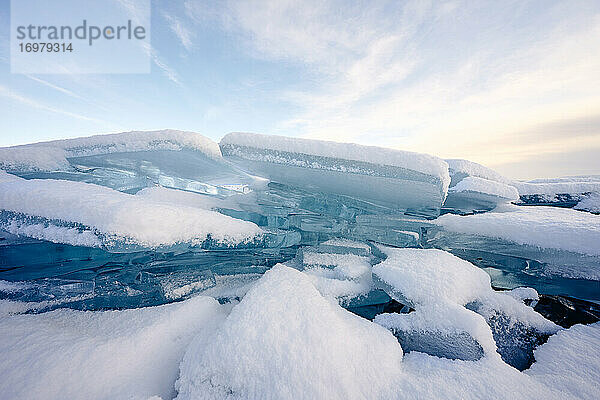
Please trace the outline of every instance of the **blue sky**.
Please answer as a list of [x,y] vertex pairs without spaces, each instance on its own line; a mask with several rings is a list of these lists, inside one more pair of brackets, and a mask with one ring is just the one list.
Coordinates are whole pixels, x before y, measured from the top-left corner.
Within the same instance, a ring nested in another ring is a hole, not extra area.
[[[0,146],[118,131],[172,128],[199,132],[216,140],[231,131],[245,131],[354,142],[429,153],[446,158],[465,158],[485,164],[514,179],[600,173],[600,1],[353,1],[165,1],[152,1],[152,69],[150,74],[11,75],[8,50],[9,24],[9,1],[1,0],[0,16]],[[119,0],[134,5],[133,0]]]

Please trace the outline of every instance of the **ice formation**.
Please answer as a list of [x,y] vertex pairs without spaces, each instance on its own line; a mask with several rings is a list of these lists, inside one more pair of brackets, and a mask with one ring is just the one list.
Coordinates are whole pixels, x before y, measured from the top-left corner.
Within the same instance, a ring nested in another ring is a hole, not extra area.
[[176,130],[114,134],[0,149],[0,347],[0,392],[8,398],[130,398],[343,399],[400,398],[467,399],[489,398],[558,399],[598,397],[600,378],[597,373],[598,325],[561,329],[534,310],[565,326],[598,320],[596,306],[579,299],[600,301],[600,216],[569,209],[515,206],[504,203],[561,205],[594,212],[596,178],[565,178],[524,183],[510,181],[487,167],[465,160],[441,160],[432,156],[367,146],[249,134],[229,134],[218,144],[200,135]]
[[477,360],[484,356],[494,358],[500,354],[505,361],[515,365],[526,365],[527,353],[533,349],[517,349],[506,341],[515,336],[514,327],[518,325],[531,328],[526,332],[529,336],[553,334],[559,327],[547,320],[519,301],[503,293],[493,291],[490,284],[490,278],[485,272],[466,261],[438,249],[403,249],[381,248],[388,258],[373,267],[374,274],[389,287],[392,296],[416,310],[407,314],[382,314],[376,317],[375,321],[392,330],[400,340],[411,345],[412,349],[452,359]]
[[276,182],[307,188],[313,188],[324,192],[360,198],[396,209],[435,216],[445,198],[450,180],[446,163],[442,160],[428,155],[369,146],[244,133],[232,133],[225,136],[220,143],[221,151],[225,157],[253,174],[268,178]]
[[499,182],[489,180],[482,178],[469,176],[463,179],[449,189],[447,197],[443,207],[459,211],[468,212],[476,210],[492,210],[500,204],[508,203],[519,200],[519,193],[515,187]]
[[0,207],[2,211],[0,228],[15,234],[21,234],[49,241],[77,245],[117,247],[123,243],[151,247],[166,246],[184,243],[200,245],[209,239],[231,245],[250,241],[262,232],[257,226],[249,222],[237,220],[212,211],[172,205],[146,200],[142,197],[126,194],[104,187],[79,182],[50,180],[9,180],[0,182]]
[[159,131],[140,131],[101,135],[71,139],[60,140],[10,147],[0,148],[0,169],[11,171],[45,171],[68,170],[72,168],[68,160],[70,158],[100,155],[116,153],[164,150],[177,150],[188,149],[198,151],[213,158],[220,158],[219,146],[211,140],[197,133],[172,130],[161,130]]
[[550,207],[531,207],[505,206],[491,212],[469,216],[445,215],[438,218],[435,223],[450,231],[491,237],[542,248],[555,249],[596,256],[600,256],[600,216],[593,215],[572,210]]

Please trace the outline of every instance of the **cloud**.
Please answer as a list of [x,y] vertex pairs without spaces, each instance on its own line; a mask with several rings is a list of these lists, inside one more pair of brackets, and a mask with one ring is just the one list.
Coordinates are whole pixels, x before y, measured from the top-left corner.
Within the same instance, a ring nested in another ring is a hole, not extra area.
[[168,79],[179,86],[183,86],[177,73],[172,67],[167,64],[159,54],[157,50],[150,45],[146,45],[144,42],[144,49],[147,53],[151,59],[154,64],[159,68]]
[[394,2],[290,1],[227,1],[220,24],[240,36],[251,56],[268,60],[291,62],[304,67],[309,76],[300,90],[282,90],[281,97],[303,111],[278,124],[281,133],[342,141],[356,141],[431,153],[446,157],[463,157],[490,164],[513,162],[538,154],[600,145],[597,134],[575,139],[572,135],[542,134],[539,127],[585,119],[600,112],[600,7],[593,1],[542,3],[516,1],[479,3],[457,1],[438,3],[423,1]]
[[192,48],[193,44],[192,38],[193,34],[186,26],[184,26],[183,22],[176,17],[163,11],[163,16],[167,22],[171,30],[177,37],[181,43],[188,51]]
[[106,121],[71,112],[46,105],[17,93],[5,87],[0,85],[0,96],[7,98],[14,101],[28,106],[34,108],[54,114],[58,114],[81,120],[103,125],[112,125]]

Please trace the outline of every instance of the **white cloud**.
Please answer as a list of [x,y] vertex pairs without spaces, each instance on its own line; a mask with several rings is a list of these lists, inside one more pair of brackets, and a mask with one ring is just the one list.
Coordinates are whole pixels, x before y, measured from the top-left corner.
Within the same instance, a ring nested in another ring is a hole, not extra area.
[[480,3],[466,2],[431,3],[422,1],[398,2],[377,1],[352,3],[336,1],[273,1],[232,1],[227,4],[227,18],[224,24],[230,30],[242,34],[252,54],[265,59],[293,61],[305,65],[315,83],[304,90],[282,92],[282,97],[305,110],[293,118],[280,123],[280,132],[343,141],[357,141],[432,153],[447,157],[465,157],[492,165],[518,161],[541,154],[600,146],[600,135],[576,139],[568,136],[534,142],[518,139],[527,137],[540,125],[597,115],[600,110],[600,6],[592,1],[536,4],[529,2],[491,2],[482,7]]
[[181,20],[174,16],[165,12],[164,11],[163,16],[167,22],[171,30],[178,38],[181,43],[188,51],[192,48],[193,44],[192,37],[192,32],[185,26]]

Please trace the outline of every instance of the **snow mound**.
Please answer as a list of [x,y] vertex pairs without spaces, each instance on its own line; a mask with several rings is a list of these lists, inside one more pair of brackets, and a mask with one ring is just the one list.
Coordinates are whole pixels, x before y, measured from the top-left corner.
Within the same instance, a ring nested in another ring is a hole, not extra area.
[[574,394],[578,399],[597,399],[600,392],[600,358],[598,354],[600,347],[600,322],[590,325],[575,325],[568,329],[564,330],[549,338],[548,342],[544,344],[535,350],[536,361],[529,370],[524,371],[529,375],[549,386],[557,389],[566,390]]
[[160,130],[158,131],[135,131],[45,142],[4,148],[0,148],[0,169],[9,170],[34,171],[50,171],[70,169],[70,165],[66,158],[125,152],[156,150],[176,150],[189,149],[198,151],[214,158],[220,158],[221,154],[217,143],[197,133],[173,130]]
[[580,212],[575,210],[541,206],[537,207],[523,207],[507,205],[490,212],[473,215],[463,216],[446,214],[438,218],[433,222],[449,231],[497,238],[520,244],[524,244],[544,248],[555,249],[596,256],[600,255],[600,216]]
[[10,180],[0,182],[0,228],[14,234],[20,234],[55,242],[77,245],[99,246],[100,242],[109,247],[115,241],[122,241],[146,247],[168,246],[180,243],[199,245],[209,238],[215,241],[230,245],[248,241],[261,234],[262,230],[252,223],[235,219],[212,211],[189,207],[171,205],[145,199],[141,196],[130,195],[104,187],[80,182],[52,180]]
[[213,298],[197,297],[183,302],[155,307],[120,311],[86,312],[64,309],[36,315],[17,315],[0,318],[0,350],[2,354],[0,388],[3,398],[18,399],[147,399],[152,396],[159,396],[165,399],[172,398],[175,394],[174,383],[178,375],[180,362],[191,339],[212,330],[225,318],[221,306]]
[[323,298],[305,275],[298,271],[278,264],[263,276],[233,310],[219,330],[211,337],[202,336],[190,345],[181,365],[181,374],[177,384],[179,400],[200,398],[209,399],[346,399],[393,398],[398,394],[392,390],[400,376],[402,351],[395,338],[387,331],[379,326],[345,311],[335,303]]

